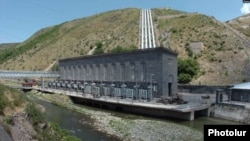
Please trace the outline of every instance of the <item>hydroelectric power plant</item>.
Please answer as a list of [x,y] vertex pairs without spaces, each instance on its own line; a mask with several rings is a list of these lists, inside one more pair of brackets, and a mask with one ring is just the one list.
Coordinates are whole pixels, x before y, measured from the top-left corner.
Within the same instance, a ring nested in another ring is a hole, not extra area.
[[154,28],[152,20],[151,10],[147,9],[145,10],[141,10],[140,21],[140,44],[137,50],[128,52],[116,53],[107,53],[99,55],[92,55],[63,59],[59,60],[59,76],[57,80],[48,82],[48,87],[46,87],[43,82],[42,87],[36,89],[44,92],[55,93],[61,93],[70,96],[75,103],[90,105],[114,110],[141,114],[160,117],[169,117],[188,120],[194,120],[196,114],[208,116],[210,112],[210,103],[189,103],[181,99],[177,93],[177,53],[169,49],[162,47],[156,47]]

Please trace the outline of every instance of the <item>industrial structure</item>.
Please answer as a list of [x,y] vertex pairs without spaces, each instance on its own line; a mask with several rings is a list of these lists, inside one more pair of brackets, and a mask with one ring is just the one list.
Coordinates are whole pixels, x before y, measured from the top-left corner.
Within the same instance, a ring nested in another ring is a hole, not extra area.
[[142,9],[141,12],[141,16],[140,20],[141,24],[140,31],[141,29],[141,38],[140,49],[155,48],[156,46],[154,31],[154,28],[152,18],[151,10],[149,9]]
[[88,56],[73,58],[63,59],[59,61],[60,80],[49,85],[59,88],[63,89],[80,90],[84,93],[91,94],[95,96],[111,96],[125,98],[142,99],[146,99],[150,100],[154,98],[165,96],[170,96],[177,92],[177,53],[162,47],[155,48],[151,48],[142,50],[138,50],[131,52],[127,52],[115,54],[105,54],[92,56]]
[[230,100],[235,101],[246,102],[250,102],[250,82],[244,82],[246,83],[236,84],[232,87],[230,88],[231,92]]

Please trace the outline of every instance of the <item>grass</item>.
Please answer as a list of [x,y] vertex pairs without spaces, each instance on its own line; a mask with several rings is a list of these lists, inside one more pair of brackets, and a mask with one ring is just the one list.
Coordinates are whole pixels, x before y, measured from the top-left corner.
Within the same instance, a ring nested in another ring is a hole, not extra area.
[[23,43],[14,48],[4,50],[0,52],[0,69],[36,70],[42,70],[49,66],[54,60],[71,57],[86,55],[92,46],[93,47],[100,41],[103,45],[103,51],[107,52],[118,46],[127,47],[138,44],[139,38],[137,35],[139,34],[139,20],[140,10],[131,8],[131,9],[114,10],[84,18],[75,20],[68,22],[63,23],[59,25],[48,28],[43,29],[36,33],[29,39]]
[[127,120],[126,121],[125,123],[122,119],[121,121],[115,120],[110,120],[109,123],[109,125],[119,133],[121,133],[123,136],[125,138],[129,136],[130,136],[129,129],[130,131],[130,125],[131,127],[133,123],[131,121]]
[[59,26],[54,26],[54,27],[47,29],[47,31],[46,32],[38,33],[33,39],[26,42],[16,47],[10,48],[5,49],[4,51],[0,52],[0,64],[1,64],[6,61],[12,58],[16,58],[17,56],[21,55],[30,50],[37,47],[37,43],[38,44],[42,43],[47,42],[47,44],[49,44],[55,40],[59,34]]
[[[45,119],[44,113],[42,112],[40,108],[38,108],[36,104],[29,101],[24,93],[20,92],[15,89],[5,86],[4,85],[0,83],[0,115],[4,116],[4,122],[8,124],[4,124],[4,126],[10,133],[9,126],[14,126],[14,119],[13,115],[5,115],[4,110],[4,109],[10,107],[8,108],[13,109],[23,107],[23,103],[27,103],[25,106],[25,111],[29,120],[32,122],[34,128],[38,134],[37,134],[35,138],[39,140],[64,141],[81,141],[80,139],[74,136],[70,135],[68,131],[64,129],[61,128],[58,124],[54,123],[48,123]],[[43,129],[38,125],[40,124],[44,124],[46,125],[44,129]]]
[[15,108],[20,106],[24,103],[25,103],[27,99],[25,95],[22,93],[21,93],[15,89],[8,87],[5,86],[0,83],[0,114],[3,115],[4,115],[4,110],[6,107],[10,107],[11,109],[15,109]]

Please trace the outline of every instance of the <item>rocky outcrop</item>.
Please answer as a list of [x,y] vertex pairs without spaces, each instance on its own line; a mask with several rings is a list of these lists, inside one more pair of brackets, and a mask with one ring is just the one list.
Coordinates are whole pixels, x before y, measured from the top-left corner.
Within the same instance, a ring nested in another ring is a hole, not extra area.
[[11,138],[12,136],[13,141],[36,141],[36,134],[37,134],[33,127],[32,123],[29,120],[24,112],[22,113],[18,113],[14,115],[13,116],[13,125],[10,126]]

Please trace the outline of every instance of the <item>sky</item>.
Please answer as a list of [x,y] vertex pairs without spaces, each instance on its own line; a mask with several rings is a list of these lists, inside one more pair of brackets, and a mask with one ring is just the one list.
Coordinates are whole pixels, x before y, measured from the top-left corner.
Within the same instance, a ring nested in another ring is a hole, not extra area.
[[43,28],[59,24],[76,19],[90,16],[107,11],[120,9],[127,8],[140,8],[144,9],[149,8],[170,8],[187,12],[196,12],[210,16],[214,17],[218,20],[223,22],[229,20],[230,20],[248,13],[250,13],[250,3],[243,3],[243,0],[0,0],[0,43],[5,43],[22,42],[31,37],[34,33]]

